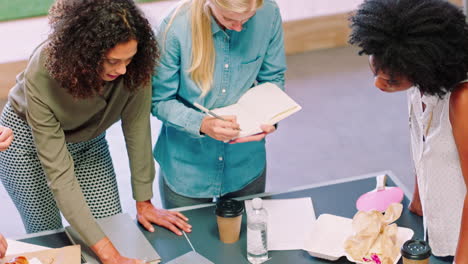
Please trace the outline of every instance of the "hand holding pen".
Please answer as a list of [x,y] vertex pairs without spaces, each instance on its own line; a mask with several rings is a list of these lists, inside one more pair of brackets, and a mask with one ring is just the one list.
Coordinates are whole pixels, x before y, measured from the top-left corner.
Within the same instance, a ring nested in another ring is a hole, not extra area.
[[217,115],[211,111],[200,105],[196,103],[193,105],[207,114],[207,116],[203,118],[202,123],[200,129],[201,132],[217,140],[226,142],[233,139],[239,135],[240,128],[235,116],[221,116]]

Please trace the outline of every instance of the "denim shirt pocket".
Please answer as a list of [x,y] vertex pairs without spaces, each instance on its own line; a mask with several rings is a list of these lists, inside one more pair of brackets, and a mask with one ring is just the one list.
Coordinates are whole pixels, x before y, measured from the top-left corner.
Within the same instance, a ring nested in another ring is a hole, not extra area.
[[254,83],[255,82],[257,77],[260,70],[261,64],[263,61],[263,57],[258,55],[255,59],[243,62],[240,63],[239,68],[239,82],[246,84],[246,86],[244,85],[241,87],[251,87]]

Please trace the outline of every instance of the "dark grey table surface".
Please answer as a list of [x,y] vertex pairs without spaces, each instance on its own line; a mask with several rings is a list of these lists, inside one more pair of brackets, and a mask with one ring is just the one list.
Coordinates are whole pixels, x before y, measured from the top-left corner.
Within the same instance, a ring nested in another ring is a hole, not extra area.
[[[332,214],[345,217],[352,218],[356,212],[355,203],[360,195],[375,188],[375,178],[380,172],[346,179],[326,184],[310,186],[281,193],[268,193],[259,195],[267,199],[281,199],[307,197],[312,197],[316,217],[324,213]],[[195,250],[216,264],[248,264],[246,257],[246,220],[245,213],[243,218],[240,238],[238,242],[231,244],[224,244],[218,240],[218,236],[214,206],[211,206],[181,210],[189,218],[194,230],[187,235]],[[146,237],[159,253],[164,263],[173,259],[191,250],[188,240],[183,236],[178,236],[163,228],[156,228],[156,232],[152,233],[145,231],[140,225],[140,228]],[[309,263],[350,263],[344,256],[336,261],[329,261],[313,257],[303,250],[290,250],[288,251],[269,251],[270,260],[266,264],[279,264],[292,263],[296,264]],[[39,233],[35,235],[30,235],[20,240],[26,242],[55,248],[71,244],[63,231]],[[403,202],[404,211],[396,223],[400,226],[411,228],[414,232],[414,238],[423,239],[423,225],[422,218],[411,213],[407,209],[409,201],[407,192]],[[399,179],[390,172],[385,171],[388,176],[387,185],[392,186],[399,185]],[[431,264],[444,263],[452,263],[452,258],[439,258],[431,257]]]

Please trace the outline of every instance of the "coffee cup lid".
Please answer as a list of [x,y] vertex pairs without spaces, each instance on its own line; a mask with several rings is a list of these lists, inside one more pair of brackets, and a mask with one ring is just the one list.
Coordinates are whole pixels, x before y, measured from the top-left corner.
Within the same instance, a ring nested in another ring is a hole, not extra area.
[[216,204],[216,208],[215,211],[216,215],[217,215],[221,217],[236,217],[242,214],[244,210],[244,207],[243,202],[231,199],[219,199]]
[[401,255],[407,259],[416,260],[422,260],[430,257],[431,255],[431,249],[427,242],[420,240],[407,240],[403,245],[401,249]]

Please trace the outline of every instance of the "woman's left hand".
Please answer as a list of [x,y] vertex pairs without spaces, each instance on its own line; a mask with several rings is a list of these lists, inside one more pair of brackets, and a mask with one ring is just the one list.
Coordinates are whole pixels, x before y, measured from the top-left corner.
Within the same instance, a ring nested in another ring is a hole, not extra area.
[[0,234],[0,258],[3,258],[5,256],[7,249],[8,245],[6,239],[2,236],[4,235]]
[[182,235],[180,229],[186,232],[191,232],[192,225],[187,224],[188,218],[179,212],[174,211],[170,211],[163,209],[156,209],[149,199],[148,201],[136,202],[137,214],[137,218],[140,224],[142,224],[149,232],[154,232],[154,228],[151,223],[153,223],[166,228],[178,235]]
[[7,149],[10,145],[13,139],[13,133],[11,129],[6,127],[0,126],[0,151],[3,151]]
[[259,141],[265,138],[268,134],[272,133],[277,130],[276,129],[275,126],[271,125],[261,125],[261,129],[264,131],[261,133],[260,133],[250,136],[239,138],[229,142],[230,144],[241,143],[256,141]]

